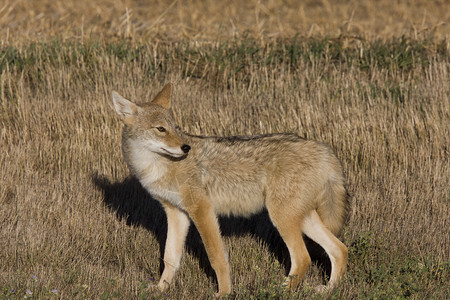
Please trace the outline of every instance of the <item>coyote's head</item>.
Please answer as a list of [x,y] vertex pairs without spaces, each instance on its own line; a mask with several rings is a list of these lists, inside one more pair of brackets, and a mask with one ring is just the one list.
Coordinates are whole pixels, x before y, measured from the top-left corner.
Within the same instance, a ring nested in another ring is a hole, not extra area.
[[152,152],[177,158],[184,156],[189,152],[190,146],[185,143],[177,132],[176,125],[170,110],[170,100],[172,87],[169,82],[162,90],[152,101],[144,104],[138,105],[124,98],[115,92],[112,93],[113,103],[116,111],[125,125],[124,134],[124,138],[134,143],[137,143],[144,148]]

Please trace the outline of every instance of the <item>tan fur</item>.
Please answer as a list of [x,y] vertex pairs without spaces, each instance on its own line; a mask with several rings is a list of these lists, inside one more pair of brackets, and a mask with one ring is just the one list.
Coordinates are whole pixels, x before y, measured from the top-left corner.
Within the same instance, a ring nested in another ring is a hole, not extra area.
[[288,247],[292,264],[286,283],[290,288],[295,288],[307,270],[311,261],[302,237],[302,232],[322,246],[330,257],[333,269],[328,287],[334,287],[345,273],[347,259],[347,247],[335,237],[342,229],[347,212],[347,202],[341,165],[330,149],[323,144],[303,139],[293,134],[278,134],[243,137],[206,137],[189,135],[178,130],[170,111],[171,84],[167,84],[151,103],[136,105],[113,91],[113,101],[115,108],[125,125],[123,133],[123,155],[130,169],[152,196],[161,202],[166,212],[168,221],[168,234],[164,256],[165,268],[157,287],[163,290],[170,285],[179,266],[190,220],[195,224],[202,238],[211,264],[216,273],[219,285],[219,295],[231,293],[230,269],[226,252],[220,234],[217,215],[249,216],[267,208],[270,217]]

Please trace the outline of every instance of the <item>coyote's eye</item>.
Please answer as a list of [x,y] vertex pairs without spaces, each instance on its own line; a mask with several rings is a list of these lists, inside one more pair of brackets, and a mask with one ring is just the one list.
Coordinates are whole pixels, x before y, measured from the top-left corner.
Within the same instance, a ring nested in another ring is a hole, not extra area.
[[156,127],[159,132],[166,132],[166,129],[164,127],[160,126],[161,127]]

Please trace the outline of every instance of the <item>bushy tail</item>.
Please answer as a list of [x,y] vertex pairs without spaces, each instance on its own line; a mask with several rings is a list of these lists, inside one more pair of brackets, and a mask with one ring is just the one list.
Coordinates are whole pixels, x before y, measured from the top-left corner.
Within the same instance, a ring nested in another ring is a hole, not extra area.
[[340,235],[345,223],[347,219],[349,207],[349,199],[348,194],[345,188],[342,180],[329,180],[327,184],[321,200],[317,209],[317,211],[322,221],[332,233],[336,236]]

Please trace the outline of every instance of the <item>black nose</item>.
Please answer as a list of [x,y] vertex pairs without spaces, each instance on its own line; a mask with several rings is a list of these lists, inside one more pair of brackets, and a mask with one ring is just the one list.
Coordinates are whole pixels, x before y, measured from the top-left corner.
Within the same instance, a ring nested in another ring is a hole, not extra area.
[[188,153],[191,148],[189,145],[185,144],[181,146],[181,150],[182,149],[184,153]]

